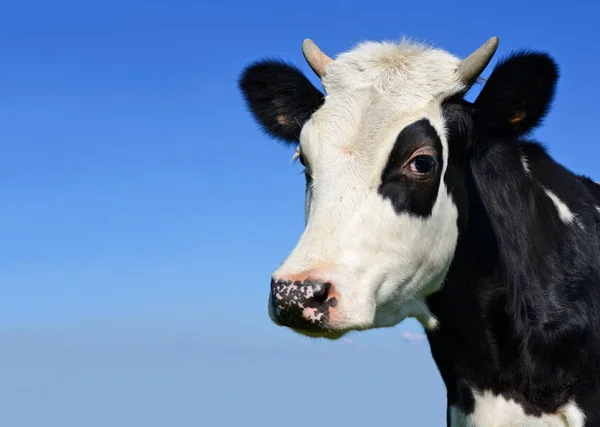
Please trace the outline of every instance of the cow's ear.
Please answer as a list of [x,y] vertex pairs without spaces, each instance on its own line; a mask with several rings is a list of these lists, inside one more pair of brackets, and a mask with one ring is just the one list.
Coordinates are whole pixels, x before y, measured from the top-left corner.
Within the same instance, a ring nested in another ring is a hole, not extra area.
[[500,62],[494,69],[475,102],[475,119],[477,130],[487,136],[504,137],[511,137],[523,135],[531,131],[540,124],[551,106],[559,73],[557,65],[549,55],[540,52],[522,51],[514,54]]
[[267,134],[288,143],[297,143],[302,127],[310,117],[322,104],[324,100],[324,96],[307,78],[300,70],[293,66],[280,61],[272,60],[263,60],[249,65],[243,72],[239,80],[239,86],[244,96],[247,106],[256,120]]

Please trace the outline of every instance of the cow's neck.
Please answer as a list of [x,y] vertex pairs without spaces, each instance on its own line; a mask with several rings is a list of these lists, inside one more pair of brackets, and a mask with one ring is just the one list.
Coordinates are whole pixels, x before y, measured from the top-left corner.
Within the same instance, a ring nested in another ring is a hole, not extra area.
[[505,290],[494,281],[494,271],[497,265],[497,251],[494,237],[485,214],[481,214],[481,203],[477,200],[471,200],[469,204],[471,213],[469,223],[462,231],[454,260],[443,288],[429,298],[427,302],[432,313],[438,321],[437,329],[433,332],[428,333],[432,354],[447,387],[449,401],[452,405],[457,401],[468,403],[473,382],[494,384],[498,365],[504,361],[513,361],[515,356],[513,343],[509,343],[506,338],[509,334],[509,326],[504,310]]
[[[525,346],[523,330],[517,330],[518,321],[510,316],[508,307],[516,302],[515,293],[521,292],[532,301],[521,304],[526,308],[544,295],[536,283],[503,281],[500,277],[510,277],[502,273],[502,264],[499,260],[499,243],[507,244],[513,238],[509,232],[498,231],[503,242],[497,240],[481,198],[486,196],[486,205],[491,205],[489,194],[479,196],[472,179],[467,179],[462,208],[468,209],[468,222],[460,224],[460,236],[453,262],[442,289],[428,298],[427,303],[438,324],[436,329],[428,333],[432,354],[447,387],[449,404],[458,405],[468,412],[469,406],[474,404],[472,390],[486,390],[516,399],[533,414],[538,411],[551,412],[564,402],[572,384],[588,382],[586,378],[569,369],[573,364],[593,363],[571,350],[582,344],[576,340],[572,346],[560,344],[545,347],[544,354],[523,353]],[[527,183],[515,181],[514,188],[508,188],[505,194],[517,194],[520,190],[528,200],[533,200],[534,186],[526,187]],[[526,225],[527,214],[518,211],[519,206],[510,206],[514,211],[513,216]],[[550,258],[552,247],[546,245],[542,262]],[[589,354],[600,355],[600,348],[587,347]],[[562,251],[560,259],[570,261],[569,253]],[[531,324],[531,331],[544,331],[541,327]],[[577,248],[582,257],[589,256],[578,246],[571,246]],[[592,319],[592,308],[582,305]],[[505,206],[502,200],[493,200],[496,206]],[[542,222],[540,218],[529,218],[529,221]],[[567,340],[579,335],[565,335]],[[554,311],[547,311],[548,316],[555,315]],[[556,247],[572,247],[565,244]],[[500,183],[489,183],[490,187]],[[588,387],[596,387],[595,382]],[[545,201],[542,196],[536,199]]]

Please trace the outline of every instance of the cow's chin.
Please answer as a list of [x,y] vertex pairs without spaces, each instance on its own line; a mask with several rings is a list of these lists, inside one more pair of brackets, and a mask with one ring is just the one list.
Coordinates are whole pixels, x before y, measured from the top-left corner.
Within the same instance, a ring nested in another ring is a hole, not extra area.
[[272,309],[269,313],[271,320],[275,325],[286,328],[295,333],[307,337],[317,339],[321,338],[331,340],[338,340],[350,332],[357,330],[366,329],[364,328],[351,328],[353,327],[337,328],[331,327],[330,325],[314,326],[309,329],[301,329],[280,324],[273,315]]
[[352,330],[340,330],[324,329],[316,331],[311,331],[289,328],[294,332],[303,336],[316,339],[321,338],[331,340],[337,340],[341,338]]

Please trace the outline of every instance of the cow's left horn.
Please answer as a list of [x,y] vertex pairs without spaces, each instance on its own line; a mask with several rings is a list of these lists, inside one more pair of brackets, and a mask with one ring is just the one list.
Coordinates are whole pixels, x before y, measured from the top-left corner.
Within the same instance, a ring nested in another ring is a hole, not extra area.
[[497,49],[499,42],[499,37],[492,37],[474,52],[460,63],[459,70],[461,81],[470,87],[477,79],[490,62]]
[[319,48],[313,41],[309,39],[305,39],[302,45],[303,54],[308,63],[311,68],[320,78],[323,77],[324,73],[325,66],[332,62],[333,60],[319,49]]

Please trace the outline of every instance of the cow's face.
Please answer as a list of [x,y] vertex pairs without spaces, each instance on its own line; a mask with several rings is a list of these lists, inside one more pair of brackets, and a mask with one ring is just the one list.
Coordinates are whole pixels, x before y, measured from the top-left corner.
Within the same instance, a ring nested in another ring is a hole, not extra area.
[[427,328],[436,324],[423,299],[441,286],[454,255],[458,237],[458,208],[446,180],[452,167],[445,101],[463,93],[487,64],[496,48],[497,40],[493,39],[470,57],[470,64],[443,51],[407,43],[398,45],[366,43],[332,61],[310,42],[305,42],[305,56],[322,81],[327,96],[323,96],[298,70],[282,63],[264,62],[254,64],[245,71],[240,83],[251,111],[269,134],[297,144],[297,156],[306,169],[306,226],[295,248],[272,275],[269,308],[272,321],[308,335],[336,338],[351,330],[391,326],[410,316],[418,318]]

